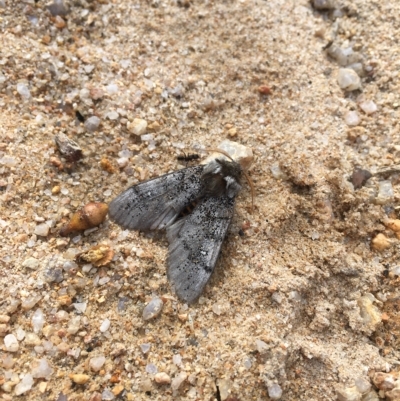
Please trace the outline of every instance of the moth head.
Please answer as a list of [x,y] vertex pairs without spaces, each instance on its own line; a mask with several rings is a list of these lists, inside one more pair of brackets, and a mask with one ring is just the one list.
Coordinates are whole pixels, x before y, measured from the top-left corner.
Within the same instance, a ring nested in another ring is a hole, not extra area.
[[242,173],[242,169],[239,163],[222,159],[214,159],[205,166],[202,177],[205,187],[206,193],[210,196],[214,196],[216,197],[226,195],[232,198],[237,195],[241,188],[240,181]]

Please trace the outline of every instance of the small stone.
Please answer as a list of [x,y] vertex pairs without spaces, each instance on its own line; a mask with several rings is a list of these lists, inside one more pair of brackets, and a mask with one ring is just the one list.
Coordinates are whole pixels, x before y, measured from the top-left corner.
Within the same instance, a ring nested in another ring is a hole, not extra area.
[[9,334],[4,337],[4,342],[5,350],[9,352],[17,352],[19,348],[19,344],[17,339],[14,334]]
[[46,380],[49,380],[54,371],[51,367],[48,362],[45,358],[43,358],[38,361],[37,360],[35,366],[31,371],[33,379],[34,378],[42,378]]
[[173,391],[177,391],[183,382],[187,379],[187,375],[186,372],[181,372],[172,380],[171,385],[171,387]]
[[78,313],[85,313],[87,306],[87,302],[82,302],[80,303],[73,303],[73,305]]
[[360,103],[359,106],[364,112],[365,113],[368,115],[372,114],[377,111],[377,106],[372,100],[368,100]]
[[345,387],[347,388],[341,387],[337,388],[336,392],[338,401],[360,401],[362,396],[360,392],[358,390],[356,386],[352,386],[354,387]]
[[391,181],[387,180],[388,181],[380,181],[379,183],[379,187],[378,194],[375,200],[376,203],[381,205],[385,204],[389,202],[393,199],[394,195],[394,192],[393,187]]
[[264,341],[260,340],[257,339],[255,342],[257,350],[260,354],[262,354],[266,352],[269,348],[267,344]]
[[22,309],[26,311],[32,309],[41,299],[42,298],[38,295],[32,295],[24,300],[21,304]]
[[360,311],[361,318],[363,319],[364,323],[374,328],[382,321],[382,314],[378,308],[373,304],[374,297],[370,294],[366,294],[359,298],[357,301]]
[[148,353],[151,347],[151,345],[147,343],[144,343],[140,345],[141,350],[143,354],[144,354]]
[[388,228],[394,232],[400,232],[400,220],[398,219],[389,219],[385,221],[384,220],[384,225]]
[[354,189],[358,189],[364,186],[368,180],[368,179],[372,177],[372,174],[367,170],[366,170],[359,168],[355,168],[350,179],[350,180],[353,185]]
[[163,302],[160,298],[156,297],[155,297],[147,304],[143,311],[143,319],[145,320],[149,320],[157,317],[161,312],[163,308]]
[[107,331],[110,327],[111,323],[109,319],[106,318],[102,323],[100,327],[100,331],[103,333]]
[[171,378],[170,377],[167,373],[163,372],[159,372],[158,374],[157,372],[154,378],[155,380],[158,384],[168,384],[171,382]]
[[119,113],[114,110],[107,113],[107,118],[111,120],[112,121],[114,121],[118,119],[119,117]]
[[145,134],[147,129],[147,121],[142,119],[135,118],[133,121],[128,123],[127,126],[128,130],[133,134],[140,136]]
[[363,395],[362,400],[363,401],[380,401],[380,399],[378,395],[375,390],[372,390],[367,393],[368,394]]
[[18,383],[15,388],[15,395],[19,396],[20,395],[30,390],[32,387],[34,383],[34,382],[33,378],[31,374],[26,374],[21,381],[21,382]]
[[58,16],[66,16],[68,13],[68,9],[64,3],[63,0],[54,0],[54,2],[48,6],[48,10],[49,10],[53,17]]
[[113,95],[118,93],[119,89],[118,85],[114,84],[110,84],[105,87],[105,88],[108,93],[108,94]]
[[90,359],[89,364],[90,368],[94,371],[96,372],[100,371],[104,364],[106,360],[107,359],[103,356],[98,356]]
[[152,363],[150,363],[146,365],[146,369],[145,367],[147,373],[152,374],[156,374],[158,371],[157,367]]
[[18,93],[19,93],[21,97],[27,100],[31,97],[31,95],[29,89],[26,85],[22,83],[18,83],[16,88]]
[[116,385],[112,390],[112,392],[116,397],[120,395],[124,390],[125,389],[123,385]]
[[334,9],[336,6],[335,0],[313,0],[312,3],[313,7],[317,10],[327,10]]
[[375,386],[379,389],[385,391],[392,390],[395,386],[395,379],[392,374],[388,373],[380,372],[378,372],[373,375],[372,380]]
[[182,363],[182,358],[180,354],[174,354],[172,360],[173,358],[173,363],[178,366],[180,366]]
[[374,250],[381,252],[391,247],[391,243],[390,241],[384,234],[380,233],[379,233],[372,239],[371,244],[371,248]]
[[355,111],[349,111],[344,115],[345,123],[349,126],[355,126],[359,125],[360,121],[360,118],[357,112]]
[[26,335],[24,341],[25,345],[30,346],[37,346],[41,344],[40,338],[39,338],[37,334],[33,333],[26,333]]
[[84,125],[87,130],[87,131],[92,132],[96,131],[98,128],[101,122],[100,118],[99,118],[96,116],[91,116],[93,117],[89,117],[85,122]]
[[83,384],[87,383],[90,378],[91,377],[85,374],[72,374],[68,377],[72,378],[70,379],[77,384]]
[[10,316],[4,314],[0,314],[0,323],[8,323],[10,320]]
[[385,391],[385,396],[388,401],[399,401],[400,399],[400,388],[397,387],[389,391]]
[[217,379],[217,383],[220,394],[221,401],[222,400],[227,400],[231,392],[232,386],[232,381],[228,379]]
[[23,263],[22,262],[22,267],[34,270],[36,270],[39,268],[40,264],[39,260],[33,257],[31,257],[26,259],[25,259]]
[[360,78],[357,74],[353,69],[343,68],[339,70],[339,71],[337,79],[339,84],[340,88],[346,91],[353,91],[361,88],[361,82]]
[[279,384],[274,383],[274,384],[271,385],[267,387],[269,397],[273,400],[279,400],[282,396],[282,390]]
[[371,387],[371,383],[367,380],[361,377],[359,377],[355,379],[355,385],[360,393],[363,394],[365,394],[370,391]]
[[35,333],[37,333],[41,332],[42,329],[45,322],[44,314],[43,313],[41,309],[40,308],[36,310],[32,316],[31,322]]
[[73,140],[68,137],[64,133],[60,133],[55,135],[54,139],[57,147],[62,156],[69,162],[76,162],[82,159],[83,155],[81,147]]
[[41,224],[40,224],[35,227],[34,234],[40,236],[47,237],[49,233],[50,227],[45,223]]

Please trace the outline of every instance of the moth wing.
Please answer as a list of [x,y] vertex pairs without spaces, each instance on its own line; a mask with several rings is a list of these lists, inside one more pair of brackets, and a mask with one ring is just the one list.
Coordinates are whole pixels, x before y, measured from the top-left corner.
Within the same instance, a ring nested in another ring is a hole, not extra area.
[[205,199],[199,203],[191,214],[176,222],[171,226],[167,228],[167,236],[169,243],[168,267],[167,276],[179,298],[187,303],[192,303],[200,296],[213,271],[219,255],[222,244],[233,215],[235,199],[225,196],[216,198],[212,197]]
[[201,177],[204,166],[194,166],[164,175],[151,180],[140,183],[129,188],[116,197],[109,205],[109,217],[115,222],[125,228],[144,231],[160,229],[164,228],[173,223],[182,210],[184,208],[199,197],[202,187]]

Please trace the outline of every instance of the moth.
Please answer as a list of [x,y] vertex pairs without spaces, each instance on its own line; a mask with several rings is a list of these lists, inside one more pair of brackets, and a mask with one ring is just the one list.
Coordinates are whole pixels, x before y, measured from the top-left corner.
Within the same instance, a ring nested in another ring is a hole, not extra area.
[[[145,231],[166,229],[167,238],[169,243],[169,251],[167,261],[167,276],[177,295],[181,300],[189,304],[197,300],[213,272],[234,211],[235,200],[241,188],[242,174],[249,178],[238,162],[217,157],[207,164],[189,167],[134,185],[123,192],[109,204],[109,215],[112,221],[127,229]],[[194,209],[185,216],[185,211],[194,205]]]

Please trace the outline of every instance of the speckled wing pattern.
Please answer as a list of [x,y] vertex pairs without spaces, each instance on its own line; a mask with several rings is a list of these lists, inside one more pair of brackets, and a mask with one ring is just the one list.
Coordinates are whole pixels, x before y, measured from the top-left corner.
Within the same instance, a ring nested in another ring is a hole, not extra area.
[[[168,266],[167,276],[179,298],[188,303],[194,302],[199,296],[212,274],[220,252],[222,244],[233,215],[235,199],[240,189],[241,166],[235,162],[216,159],[207,164],[186,168],[136,185],[129,188],[112,201],[109,206],[109,215],[111,219],[121,226],[129,229],[146,231],[166,228],[169,245]],[[182,211],[192,204],[196,204],[194,209],[187,217],[182,217]]]
[[200,165],[176,171],[136,185],[129,188],[122,193],[109,204],[109,215],[112,220],[121,226],[133,230],[139,230],[144,231],[162,229],[173,223],[185,207],[198,198],[202,190],[202,185],[201,177],[204,166]]
[[235,199],[227,196],[213,197],[205,199],[199,203],[191,214],[179,220],[167,229],[167,236],[169,244],[168,269],[167,275],[179,298],[188,303],[194,302],[201,294],[213,271],[220,252],[221,247],[233,215]]

